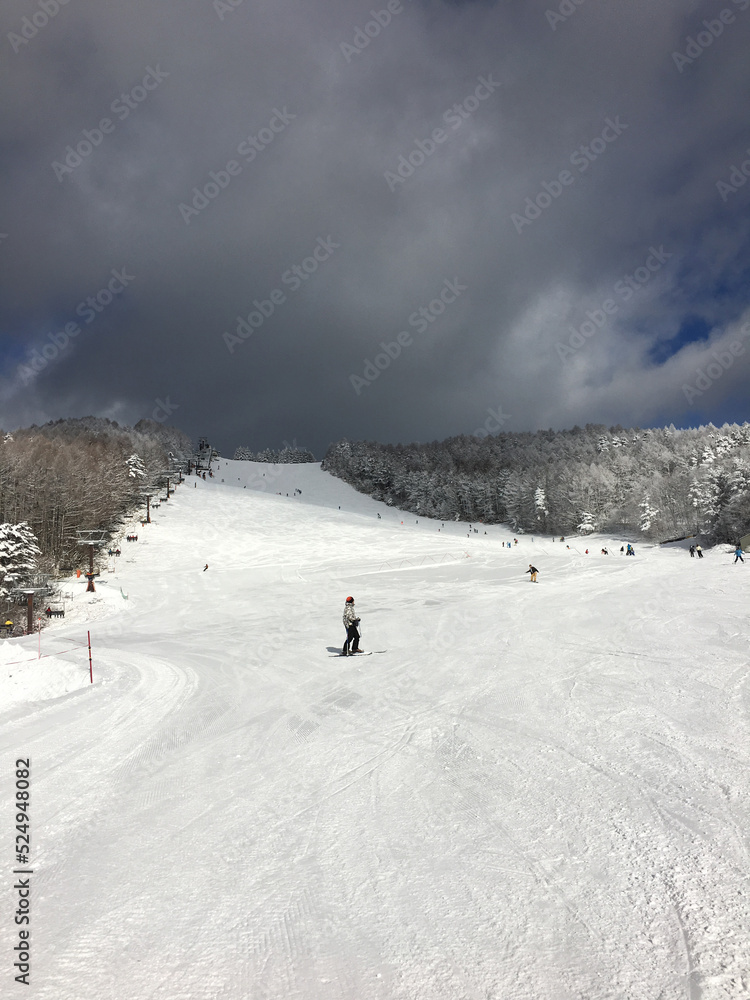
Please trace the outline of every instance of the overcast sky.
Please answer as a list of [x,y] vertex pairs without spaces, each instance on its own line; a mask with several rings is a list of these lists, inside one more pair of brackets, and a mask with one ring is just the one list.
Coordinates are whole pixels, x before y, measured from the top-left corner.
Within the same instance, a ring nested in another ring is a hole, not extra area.
[[339,0],[21,0],[2,9],[0,245],[1,420],[3,429],[93,413],[128,424],[150,416],[209,437],[223,453],[296,443],[321,457],[329,443],[344,437],[392,442],[427,441],[462,433],[604,424],[681,426],[748,420],[750,189],[750,1],[561,0],[343,2]]

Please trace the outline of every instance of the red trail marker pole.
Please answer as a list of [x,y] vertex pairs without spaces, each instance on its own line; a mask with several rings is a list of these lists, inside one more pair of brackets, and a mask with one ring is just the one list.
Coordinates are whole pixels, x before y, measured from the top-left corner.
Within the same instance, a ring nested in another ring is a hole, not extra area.
[[90,631],[87,632],[88,640],[89,663],[90,667],[90,682],[93,683],[93,669],[91,651],[91,646]]

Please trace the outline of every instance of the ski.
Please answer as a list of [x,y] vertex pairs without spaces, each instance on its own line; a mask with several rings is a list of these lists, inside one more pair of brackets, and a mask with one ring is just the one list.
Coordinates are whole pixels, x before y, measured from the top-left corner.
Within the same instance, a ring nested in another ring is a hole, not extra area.
[[[355,654],[350,653],[348,656],[359,656],[377,654],[383,654],[389,651],[384,649],[385,650],[379,650],[365,651],[359,652]],[[345,655],[341,653],[336,654],[328,654],[332,657],[338,658]]]

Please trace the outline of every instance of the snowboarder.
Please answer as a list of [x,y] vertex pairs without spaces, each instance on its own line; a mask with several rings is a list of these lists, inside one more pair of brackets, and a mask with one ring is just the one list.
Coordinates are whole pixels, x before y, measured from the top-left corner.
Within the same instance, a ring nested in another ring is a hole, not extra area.
[[701,559],[703,558],[703,554],[702,547],[698,543],[695,550],[699,558]]
[[204,569],[203,571],[205,572],[208,568],[208,564],[205,564]]
[[537,575],[539,571],[531,564],[529,564],[529,569],[525,572],[530,573],[530,582],[537,582]]
[[736,564],[738,560],[744,563],[744,561],[742,553],[743,551],[740,545],[738,545],[735,551],[735,557],[734,564]]
[[354,598],[350,596],[346,599],[343,617],[343,623],[347,631],[347,637],[342,650],[342,655],[349,655],[349,644],[352,643],[351,654],[355,654],[361,652],[359,648],[359,640],[360,636],[357,627],[360,621],[356,614],[354,606]]

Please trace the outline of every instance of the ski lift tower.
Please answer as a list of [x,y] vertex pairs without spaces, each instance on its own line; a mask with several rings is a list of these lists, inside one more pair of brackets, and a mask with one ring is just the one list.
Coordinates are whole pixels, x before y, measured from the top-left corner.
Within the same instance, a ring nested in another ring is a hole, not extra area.
[[150,501],[154,494],[153,488],[143,487],[140,491],[141,496],[146,500],[147,508],[147,514],[146,523],[151,523],[150,510]]
[[162,470],[157,474],[160,480],[162,479],[166,480],[166,499],[168,500],[174,491],[174,488],[170,488],[170,479],[175,479],[175,471],[171,468]]
[[211,445],[206,437],[200,437],[198,445],[198,451],[195,457],[197,465],[196,467],[203,467],[204,460],[206,464],[205,466],[206,470],[209,470],[211,466],[211,459],[213,452]]
[[31,635],[34,631],[34,621],[33,602],[35,594],[47,588],[23,588],[22,593],[26,596],[27,602],[27,625],[26,634]]
[[177,475],[177,481],[180,485],[183,481],[183,473],[186,469],[186,465],[185,461],[177,458],[170,452],[168,455],[172,476]]
[[95,592],[94,579],[95,575],[94,570],[94,549],[100,547],[104,544],[107,532],[104,530],[98,530],[89,531],[77,530],[75,540],[77,545],[87,545],[89,549],[89,572],[85,574],[88,581],[87,592]]

